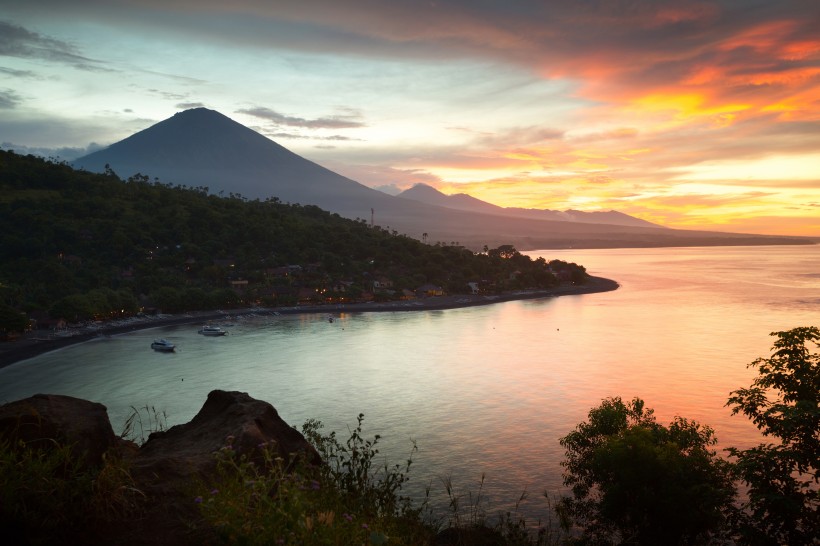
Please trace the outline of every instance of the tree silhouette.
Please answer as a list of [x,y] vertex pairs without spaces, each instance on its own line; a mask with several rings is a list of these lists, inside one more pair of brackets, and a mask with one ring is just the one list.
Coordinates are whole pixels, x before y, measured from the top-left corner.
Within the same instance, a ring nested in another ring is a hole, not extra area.
[[750,512],[741,527],[742,534],[749,543],[798,544],[812,544],[820,535],[820,418],[820,353],[810,351],[808,345],[820,346],[820,330],[816,327],[801,327],[790,330],[771,333],[778,338],[772,346],[772,357],[755,359],[749,366],[758,368],[759,374],[750,387],[733,391],[727,405],[732,406],[733,414],[742,413],[749,417],[766,437],[776,438],[779,442],[759,445],[747,450],[729,449],[730,454],[737,459],[737,474],[749,487],[748,501],[743,506]]

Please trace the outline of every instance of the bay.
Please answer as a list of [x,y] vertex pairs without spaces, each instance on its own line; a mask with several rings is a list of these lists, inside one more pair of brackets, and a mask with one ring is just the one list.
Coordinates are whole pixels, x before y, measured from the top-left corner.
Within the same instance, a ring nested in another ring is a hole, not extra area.
[[[167,415],[167,426],[191,420],[211,389],[238,390],[273,404],[286,421],[297,426],[314,417],[344,438],[362,412],[367,435],[381,434],[380,446],[390,465],[403,462],[415,442],[418,447],[411,473],[411,491],[417,495],[429,484],[436,499],[441,500],[443,479],[450,477],[459,492],[476,492],[484,474],[483,494],[489,511],[508,509],[525,490],[531,494],[521,509],[537,517],[546,505],[541,493],[562,494],[560,438],[586,418],[587,412],[607,396],[642,397],[664,424],[679,414],[715,428],[721,450],[725,446],[747,447],[761,440],[757,431],[743,416],[732,416],[725,404],[731,390],[750,385],[755,373],[747,364],[770,353],[773,331],[820,324],[820,246],[775,246],[538,251],[527,254],[582,263],[591,274],[617,280],[621,286],[615,292],[511,302],[445,311],[346,313],[329,322],[325,314],[237,317],[225,338],[206,338],[196,333],[198,325],[157,328],[96,340],[43,355],[0,369],[0,403],[42,392],[77,396],[106,404],[116,432],[134,408],[149,406]],[[154,337],[166,337],[179,346],[175,354],[157,354],[148,347]]]

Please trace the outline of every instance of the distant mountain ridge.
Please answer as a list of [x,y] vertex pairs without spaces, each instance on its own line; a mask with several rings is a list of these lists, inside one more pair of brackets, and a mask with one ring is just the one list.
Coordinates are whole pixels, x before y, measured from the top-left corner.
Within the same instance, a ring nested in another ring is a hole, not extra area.
[[500,214],[503,212],[503,208],[462,193],[447,195],[432,187],[426,184],[418,183],[412,187],[398,194],[397,197],[413,200],[433,205],[479,213]]
[[573,210],[560,211],[545,209],[532,209],[509,207],[500,207],[463,193],[447,195],[428,185],[419,183],[397,195],[404,198],[439,206],[460,210],[542,220],[575,222],[582,223],[616,225],[665,229],[664,227],[614,210],[588,212]]
[[519,249],[640,247],[757,244],[801,244],[812,241],[805,239],[667,229],[635,225],[591,223],[575,220],[545,218],[548,212],[504,209],[464,195],[445,200],[446,204],[434,204],[405,197],[395,197],[367,187],[304,158],[218,112],[202,107],[181,112],[106,148],[75,160],[73,167],[103,173],[107,165],[124,180],[138,173],[166,183],[208,188],[213,194],[238,195],[251,199],[277,198],[284,202],[312,205],[351,219],[358,219],[414,238],[447,244],[459,244],[475,250],[510,243]]

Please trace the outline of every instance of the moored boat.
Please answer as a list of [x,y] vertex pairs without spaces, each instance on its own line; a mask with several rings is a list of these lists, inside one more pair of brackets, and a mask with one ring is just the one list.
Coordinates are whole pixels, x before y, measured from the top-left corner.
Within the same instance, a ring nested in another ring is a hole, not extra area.
[[216,326],[206,325],[201,328],[197,333],[207,336],[214,337],[219,336],[223,336],[228,333],[220,327]]
[[159,338],[154,340],[151,344],[151,348],[155,350],[161,352],[171,352],[175,351],[175,345],[169,341],[163,338]]

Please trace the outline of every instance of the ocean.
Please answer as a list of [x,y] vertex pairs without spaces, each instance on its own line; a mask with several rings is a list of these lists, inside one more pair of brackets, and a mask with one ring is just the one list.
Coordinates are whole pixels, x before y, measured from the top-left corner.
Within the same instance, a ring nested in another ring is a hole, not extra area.
[[[198,324],[159,328],[94,340],[0,368],[0,403],[40,393],[66,394],[104,403],[117,433],[134,408],[153,408],[165,417],[167,427],[192,419],[212,389],[239,390],[271,403],[288,423],[299,426],[307,419],[318,419],[343,439],[363,412],[365,434],[383,436],[378,446],[390,465],[403,462],[416,444],[409,492],[418,496],[429,485],[435,501],[441,502],[444,480],[450,479],[458,492],[475,494],[484,475],[483,496],[487,513],[509,509],[525,490],[529,497],[520,507],[530,518],[545,514],[546,498],[564,493],[560,463],[564,454],[558,442],[607,396],[641,397],[664,424],[679,415],[714,427],[721,451],[726,446],[747,447],[761,441],[758,432],[744,416],[733,416],[725,404],[732,390],[749,386],[756,372],[746,366],[757,358],[771,355],[772,332],[802,326],[820,326],[820,246],[772,246],[538,251],[527,254],[580,263],[593,275],[614,279],[622,285],[614,292],[522,301],[440,311],[335,314],[333,323],[323,314],[234,317],[225,337],[209,338],[197,334]],[[162,336],[178,345],[174,354],[152,352],[150,342]]]

